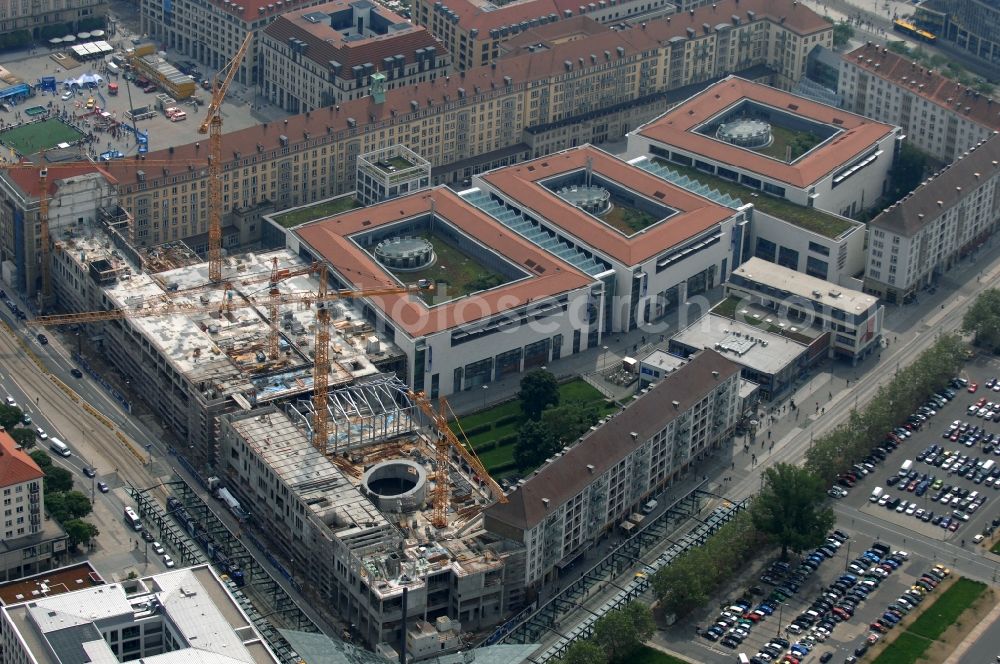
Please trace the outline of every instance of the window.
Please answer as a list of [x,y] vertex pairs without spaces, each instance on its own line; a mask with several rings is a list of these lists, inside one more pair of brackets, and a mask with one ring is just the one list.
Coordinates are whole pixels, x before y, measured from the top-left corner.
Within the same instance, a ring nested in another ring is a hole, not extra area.
[[763,238],[758,238],[755,256],[771,262],[775,262],[776,258],[777,247],[775,243]]
[[829,248],[825,246],[812,241],[811,240],[808,244],[809,251],[825,256],[829,256]]

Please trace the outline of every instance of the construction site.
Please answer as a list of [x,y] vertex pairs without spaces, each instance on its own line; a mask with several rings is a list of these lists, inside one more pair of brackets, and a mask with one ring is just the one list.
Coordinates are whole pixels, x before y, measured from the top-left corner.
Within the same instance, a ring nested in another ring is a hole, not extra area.
[[[467,646],[460,635],[496,625],[521,598],[505,581],[521,557],[521,550],[483,530],[482,510],[504,496],[468,452],[426,423],[419,396],[413,395],[397,377],[384,375],[329,392],[330,445],[325,454],[310,442],[310,413],[297,402],[223,415],[220,436],[223,480],[291,564],[304,590],[351,625],[345,636],[395,658],[403,647],[414,659]],[[404,614],[410,628],[403,634]]]

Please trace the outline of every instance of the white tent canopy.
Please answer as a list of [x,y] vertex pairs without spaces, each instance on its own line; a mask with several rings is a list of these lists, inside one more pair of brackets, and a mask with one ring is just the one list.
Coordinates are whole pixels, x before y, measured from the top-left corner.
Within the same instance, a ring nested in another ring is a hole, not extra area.
[[63,86],[67,88],[78,87],[82,88],[98,86],[105,80],[99,75],[91,72],[84,74],[77,78],[73,79],[66,79]]

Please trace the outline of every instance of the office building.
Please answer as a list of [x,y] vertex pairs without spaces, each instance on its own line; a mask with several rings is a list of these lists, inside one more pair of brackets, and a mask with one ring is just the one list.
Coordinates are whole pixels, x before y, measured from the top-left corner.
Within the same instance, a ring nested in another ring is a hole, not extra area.
[[647,499],[681,478],[693,462],[729,441],[740,415],[740,365],[713,350],[705,350],[671,373],[603,425],[559,453],[510,492],[507,504],[496,503],[485,510],[485,529],[524,548],[523,576],[511,580],[532,589],[553,580],[561,567],[575,560],[610,530],[627,520]]
[[[603,334],[629,330],[665,316],[686,298],[713,288],[725,279],[738,256],[743,222],[741,213],[666,182],[588,145],[484,174],[458,195],[442,187],[295,228],[291,247],[300,254],[328,262],[344,287],[371,288],[423,279],[436,283],[437,290],[425,299],[396,296],[366,299],[368,321],[398,345],[408,358],[407,383],[435,397],[475,388],[602,344]],[[455,278],[460,264],[475,263],[478,277],[470,281]]]
[[10,46],[28,46],[31,41],[46,42],[50,39],[97,28],[104,28],[108,9],[108,0],[7,0],[0,5],[0,37],[7,39]]
[[[878,349],[882,334],[884,308],[874,296],[833,284],[755,257],[747,261],[733,272],[725,288],[731,307],[745,321],[748,314],[756,322],[763,321],[771,331],[787,330],[794,333],[809,328],[820,331],[824,337],[823,345],[829,357],[849,360],[853,363]],[[755,311],[741,312],[751,304],[771,313],[754,317]]]
[[431,164],[416,153],[402,145],[394,145],[369,153],[359,155],[357,159],[357,183],[354,196],[363,205],[371,205],[429,188],[431,181]]
[[844,101],[845,109],[874,119],[901,127],[908,142],[943,163],[949,163],[1000,127],[1000,103],[995,103],[993,98],[945,77],[929,68],[889,50],[883,45],[871,42],[843,56],[837,91]]
[[45,519],[43,472],[35,462],[14,440],[8,433],[0,430],[0,481],[4,502],[0,546],[0,580],[11,581],[49,569],[62,558],[66,550],[67,536],[56,522]]
[[629,134],[629,155],[652,155],[741,184],[748,189],[805,207],[812,207],[846,217],[861,214],[876,204],[888,190],[888,176],[900,138],[900,129],[766,86],[731,76],[711,86]]
[[[585,32],[586,39],[551,38],[536,52],[525,50],[451,77],[386,91],[384,103],[367,97],[224,135],[224,209],[242,214],[261,206],[281,210],[354,190],[356,156],[401,143],[431,162],[434,183],[461,182],[476,173],[578,145],[612,140],[661,112],[673,89],[705,83],[734,70],[787,87],[801,76],[808,49],[831,41],[833,27],[812,11],[792,0],[722,0],[714,11],[707,6],[671,20],[655,19],[645,26],[616,31]],[[120,204],[134,216],[137,243],[147,246],[204,235],[207,229],[207,195],[204,170],[189,170],[186,163],[206,159],[208,147],[196,142],[148,154],[148,159],[184,161],[175,168],[143,167],[130,160],[106,164],[119,183]],[[560,28],[558,23],[537,28]]]
[[252,32],[254,37],[241,63],[234,80],[243,85],[253,85],[260,82],[264,75],[260,67],[260,33],[277,18],[287,11],[321,4],[325,0],[288,0],[255,3],[242,0],[139,0],[140,25],[142,33],[157,42],[205,65],[211,75],[220,70],[233,59],[247,34]]
[[109,662],[139,660],[149,664],[175,664],[181,662],[224,662],[244,664],[279,664],[280,660],[269,647],[239,603],[216,573],[206,564],[111,584],[99,584],[58,594],[46,594],[3,606],[0,624],[0,643],[5,664],[78,664],[82,662]]
[[403,18],[368,0],[339,0],[286,13],[265,28],[261,36],[261,93],[265,99],[289,112],[300,113],[409,85],[432,81],[449,73],[451,57],[440,42],[425,28],[413,25]]
[[871,221],[864,290],[892,303],[908,303],[922,289],[934,286],[962,257],[981,246],[997,232],[1000,218],[1000,136],[995,131],[990,137],[926,180],[915,190]]
[[1000,5],[990,0],[927,0],[916,6],[915,19],[920,26],[930,31],[942,40],[962,49],[980,60],[988,67],[1000,65]]

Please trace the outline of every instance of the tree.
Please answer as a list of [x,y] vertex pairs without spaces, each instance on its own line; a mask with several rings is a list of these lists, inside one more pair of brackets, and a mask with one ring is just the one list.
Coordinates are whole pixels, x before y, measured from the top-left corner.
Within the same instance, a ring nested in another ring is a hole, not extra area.
[[967,310],[963,318],[962,326],[963,332],[975,334],[975,344],[983,346],[995,352],[1000,350],[1000,289],[991,288],[982,292]]
[[575,441],[600,419],[600,413],[595,403],[577,402],[570,402],[547,408],[541,413],[541,422],[547,427],[558,443],[565,444]]
[[23,412],[20,408],[8,406],[5,403],[0,406],[0,426],[3,426],[5,429],[10,430],[21,424],[23,416]]
[[522,424],[518,432],[518,437],[513,454],[515,463],[520,470],[529,470],[535,468],[558,449],[559,443],[550,430],[544,423],[529,420]]
[[73,479],[72,475],[69,471],[59,467],[52,466],[46,471],[44,481],[44,488],[46,493],[53,492],[64,492],[72,489],[73,483]]
[[21,447],[27,449],[35,445],[36,435],[34,431],[24,428],[16,428],[9,431],[10,436],[14,439],[15,443]]
[[798,552],[822,543],[835,520],[832,509],[825,507],[825,487],[823,479],[806,469],[788,463],[780,463],[764,471],[764,485],[751,509],[753,522],[757,529],[774,537],[782,546],[782,559],[786,559],[789,549]]
[[518,395],[521,403],[521,409],[529,419],[538,421],[545,408],[559,404],[559,394],[558,383],[553,373],[540,369],[536,369],[526,374],[520,381],[520,391]]
[[79,544],[90,544],[93,538],[99,536],[99,531],[97,527],[90,523],[79,519],[72,519],[65,522],[63,526],[69,538],[69,544],[70,548],[75,550]]
[[834,25],[833,32],[833,43],[835,47],[842,47],[847,45],[850,39],[854,37],[855,33],[854,28],[846,22],[839,22]]
[[711,589],[709,574],[716,574],[706,567],[707,558],[701,549],[691,549],[673,561],[671,565],[660,568],[650,579],[655,595],[660,601],[666,615],[684,616],[708,602]]
[[915,189],[922,181],[929,162],[927,155],[909,143],[904,142],[890,172],[891,194],[895,202]]
[[565,654],[561,659],[561,664],[606,664],[607,658],[602,648],[590,640],[577,640],[568,648]]
[[592,638],[604,651],[610,661],[623,661],[651,637],[655,627],[649,607],[641,602],[633,601],[620,610],[610,612],[595,622]]
[[37,449],[30,452],[29,456],[33,459],[43,472],[45,472],[53,465],[50,456],[43,450]]
[[46,493],[45,500],[45,507],[51,517],[62,523],[87,516],[92,512],[92,506],[89,497],[78,491],[69,491],[65,492],[58,492]]

